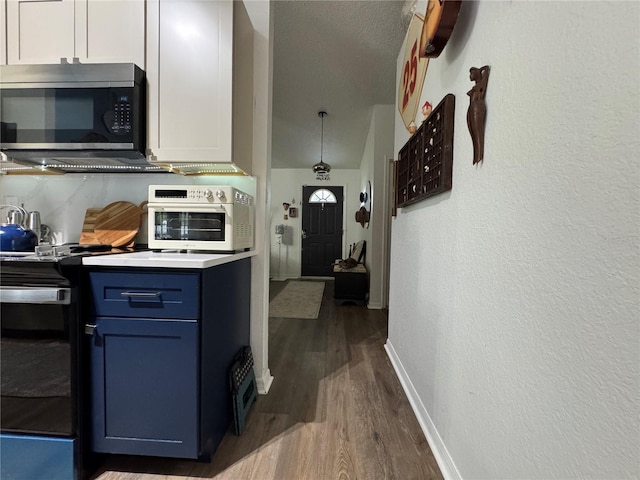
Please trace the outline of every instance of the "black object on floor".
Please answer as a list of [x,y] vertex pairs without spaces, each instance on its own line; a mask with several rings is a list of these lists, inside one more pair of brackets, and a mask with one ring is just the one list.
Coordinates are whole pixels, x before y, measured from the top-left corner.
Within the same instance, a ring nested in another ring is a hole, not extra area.
[[253,369],[253,359],[250,346],[244,346],[234,359],[230,372],[230,381],[231,391],[233,395],[233,403],[235,434],[239,436],[244,431],[247,414],[257,397],[257,389],[254,370]]

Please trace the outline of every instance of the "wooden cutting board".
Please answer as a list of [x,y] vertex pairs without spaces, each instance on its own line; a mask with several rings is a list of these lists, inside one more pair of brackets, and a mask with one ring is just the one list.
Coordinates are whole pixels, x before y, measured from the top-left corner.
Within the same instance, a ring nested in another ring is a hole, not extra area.
[[96,220],[98,215],[102,210],[102,208],[88,208],[86,211],[83,224],[79,242],[81,244],[96,244],[100,243],[97,238],[94,231]]
[[147,203],[146,201],[137,206],[131,202],[123,201],[118,201],[110,204],[103,208],[97,216],[95,221],[94,232],[99,243],[112,245],[114,247],[120,247],[129,245],[133,240],[140,228],[142,215],[146,212],[143,209]]

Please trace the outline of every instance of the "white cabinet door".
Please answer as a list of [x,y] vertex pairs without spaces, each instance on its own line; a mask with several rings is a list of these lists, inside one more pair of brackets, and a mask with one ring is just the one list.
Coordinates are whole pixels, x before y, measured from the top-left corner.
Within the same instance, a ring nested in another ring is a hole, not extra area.
[[7,41],[6,4],[6,0],[0,0],[0,25],[2,29],[0,32],[0,65],[7,65],[6,50]]
[[76,46],[75,55],[81,63],[134,63],[145,70],[145,0],[76,0],[75,16],[76,20]]
[[232,103],[233,1],[193,0],[149,0],[147,13],[148,37],[147,75],[149,92],[148,139],[150,160],[162,163],[186,162],[229,163],[232,158]]
[[7,0],[7,64],[60,63],[60,57],[66,57],[70,59],[74,56],[75,28],[74,13],[74,0]]
[[71,63],[76,56],[81,63],[135,63],[144,69],[145,49],[145,0],[7,0],[7,64],[60,63],[60,58],[66,58]]

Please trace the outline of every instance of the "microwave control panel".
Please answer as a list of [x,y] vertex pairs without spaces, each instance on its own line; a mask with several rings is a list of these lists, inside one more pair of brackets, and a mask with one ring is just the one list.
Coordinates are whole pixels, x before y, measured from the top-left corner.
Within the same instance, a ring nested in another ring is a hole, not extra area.
[[113,106],[112,110],[107,111],[104,115],[104,122],[107,129],[111,134],[118,135],[125,135],[130,133],[132,129],[132,112],[131,103],[127,95],[118,95],[114,100]]
[[166,204],[170,203],[185,204],[212,204],[216,203],[221,204],[236,204],[253,205],[253,197],[232,187],[228,186],[190,185],[171,186],[169,185],[149,185],[149,204],[158,203]]

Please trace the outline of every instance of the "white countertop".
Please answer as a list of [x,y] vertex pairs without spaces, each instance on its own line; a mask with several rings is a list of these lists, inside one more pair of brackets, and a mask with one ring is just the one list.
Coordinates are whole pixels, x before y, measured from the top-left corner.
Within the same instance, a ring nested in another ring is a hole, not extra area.
[[87,256],[82,259],[83,265],[91,266],[128,267],[149,267],[172,268],[185,268],[202,269],[220,265],[256,255],[255,250],[232,254],[217,254],[168,251],[157,252],[149,251],[105,255]]

